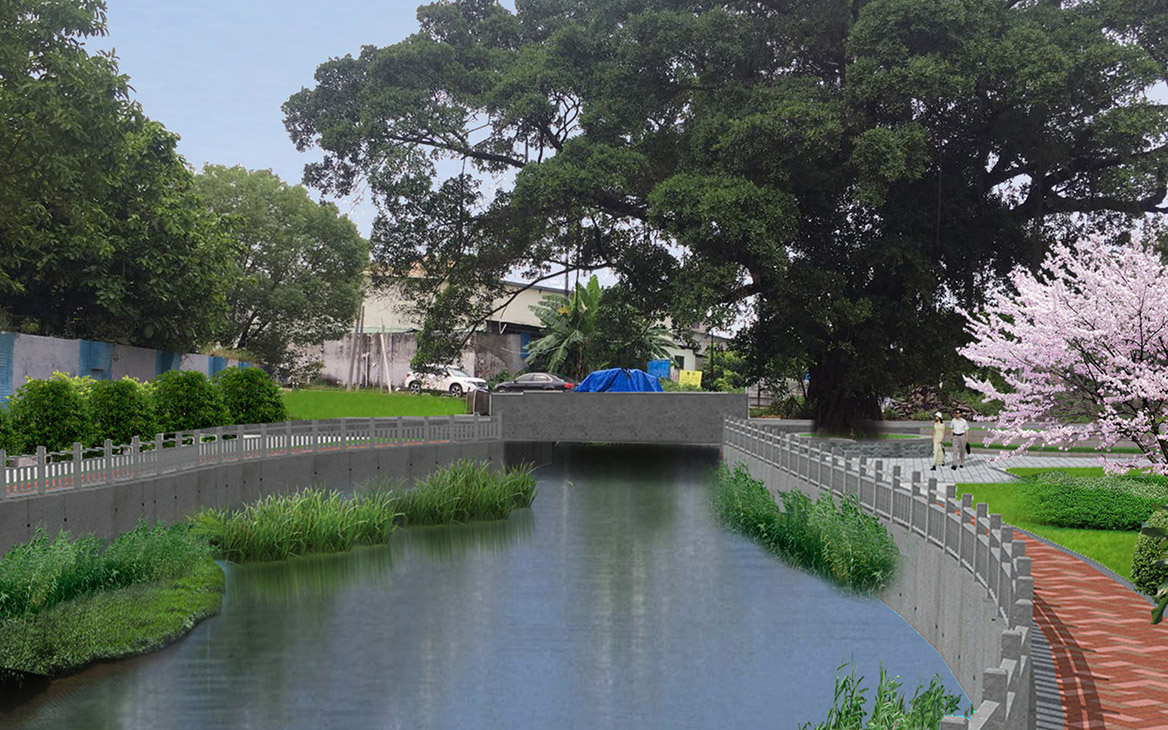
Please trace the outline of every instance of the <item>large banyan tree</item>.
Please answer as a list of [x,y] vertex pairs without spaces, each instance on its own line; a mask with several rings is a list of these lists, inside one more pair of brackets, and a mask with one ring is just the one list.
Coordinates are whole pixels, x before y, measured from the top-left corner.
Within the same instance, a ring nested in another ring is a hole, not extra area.
[[285,105],[286,125],[297,147],[323,149],[323,161],[306,167],[305,181],[329,195],[367,194],[378,206],[371,240],[378,272],[400,278],[413,272],[410,287],[427,314],[422,358],[449,357],[459,334],[483,319],[508,273],[545,280],[573,270],[610,269],[623,297],[649,315],[670,315],[675,323],[738,323],[738,344],[758,369],[783,360],[810,363],[810,396],[820,427],[840,432],[878,413],[879,398],[908,383],[932,382],[959,365],[954,349],[965,341],[959,310],[977,305],[990,286],[1018,262],[1037,266],[1051,243],[1100,230],[1116,234],[1137,218],[1166,211],[1168,111],[1154,88],[1168,77],[1168,6],[1160,0],[516,0],[514,11],[490,0],[460,0],[419,8],[420,31],[399,43],[321,64],[314,87],[293,95]]

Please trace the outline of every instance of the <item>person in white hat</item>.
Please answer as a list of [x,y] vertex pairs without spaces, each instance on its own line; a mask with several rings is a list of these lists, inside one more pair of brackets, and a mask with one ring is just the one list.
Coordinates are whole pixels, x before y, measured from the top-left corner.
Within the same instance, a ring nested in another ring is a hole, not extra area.
[[933,447],[934,449],[932,470],[936,470],[938,466],[944,466],[944,450],[943,445],[945,433],[945,426],[941,412],[934,413],[933,434]]

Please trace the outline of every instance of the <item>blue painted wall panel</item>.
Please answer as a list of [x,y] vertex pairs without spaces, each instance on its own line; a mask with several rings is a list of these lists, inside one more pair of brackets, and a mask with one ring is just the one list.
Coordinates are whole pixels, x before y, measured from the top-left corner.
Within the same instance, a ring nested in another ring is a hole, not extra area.
[[216,356],[211,356],[209,359],[209,371],[208,375],[212,377],[223,370],[227,368],[227,358]]
[[181,362],[181,353],[168,352],[160,350],[156,352],[156,369],[155,376],[159,375],[170,370],[179,369]]
[[80,340],[80,349],[78,372],[79,377],[89,376],[95,379],[111,380],[114,348],[114,343]]
[[15,333],[0,333],[0,405],[13,393],[14,387],[13,381],[14,373],[14,353]]

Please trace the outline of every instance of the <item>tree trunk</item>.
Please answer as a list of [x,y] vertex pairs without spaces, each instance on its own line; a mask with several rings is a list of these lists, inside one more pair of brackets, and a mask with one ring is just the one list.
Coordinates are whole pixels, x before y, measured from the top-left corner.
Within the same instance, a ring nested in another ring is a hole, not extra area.
[[816,432],[823,435],[861,437],[873,435],[877,428],[876,422],[882,418],[877,396],[869,390],[862,387],[864,364],[851,355],[833,349],[817,357],[810,369],[810,380],[808,395],[813,414]]

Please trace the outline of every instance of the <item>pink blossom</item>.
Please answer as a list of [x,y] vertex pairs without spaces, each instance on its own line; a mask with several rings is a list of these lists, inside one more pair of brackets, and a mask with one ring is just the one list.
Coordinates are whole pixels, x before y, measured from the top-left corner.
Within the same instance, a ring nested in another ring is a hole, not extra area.
[[1000,393],[992,384],[967,378],[967,384],[988,398],[1005,403],[987,442],[1029,447],[1039,443],[1064,447],[1086,439],[1098,439],[1100,451],[1108,452],[1120,438],[1133,441],[1144,453],[1130,458],[1102,455],[1099,460],[1111,474],[1135,467],[1168,475],[1168,369],[1168,268],[1147,242],[1116,246],[1091,238],[1072,247],[1054,246],[1036,276],[1020,266],[1008,277],[1014,293],[996,293],[981,314],[967,317],[967,329],[974,341],[959,352],[979,366],[995,368],[1009,386]]

